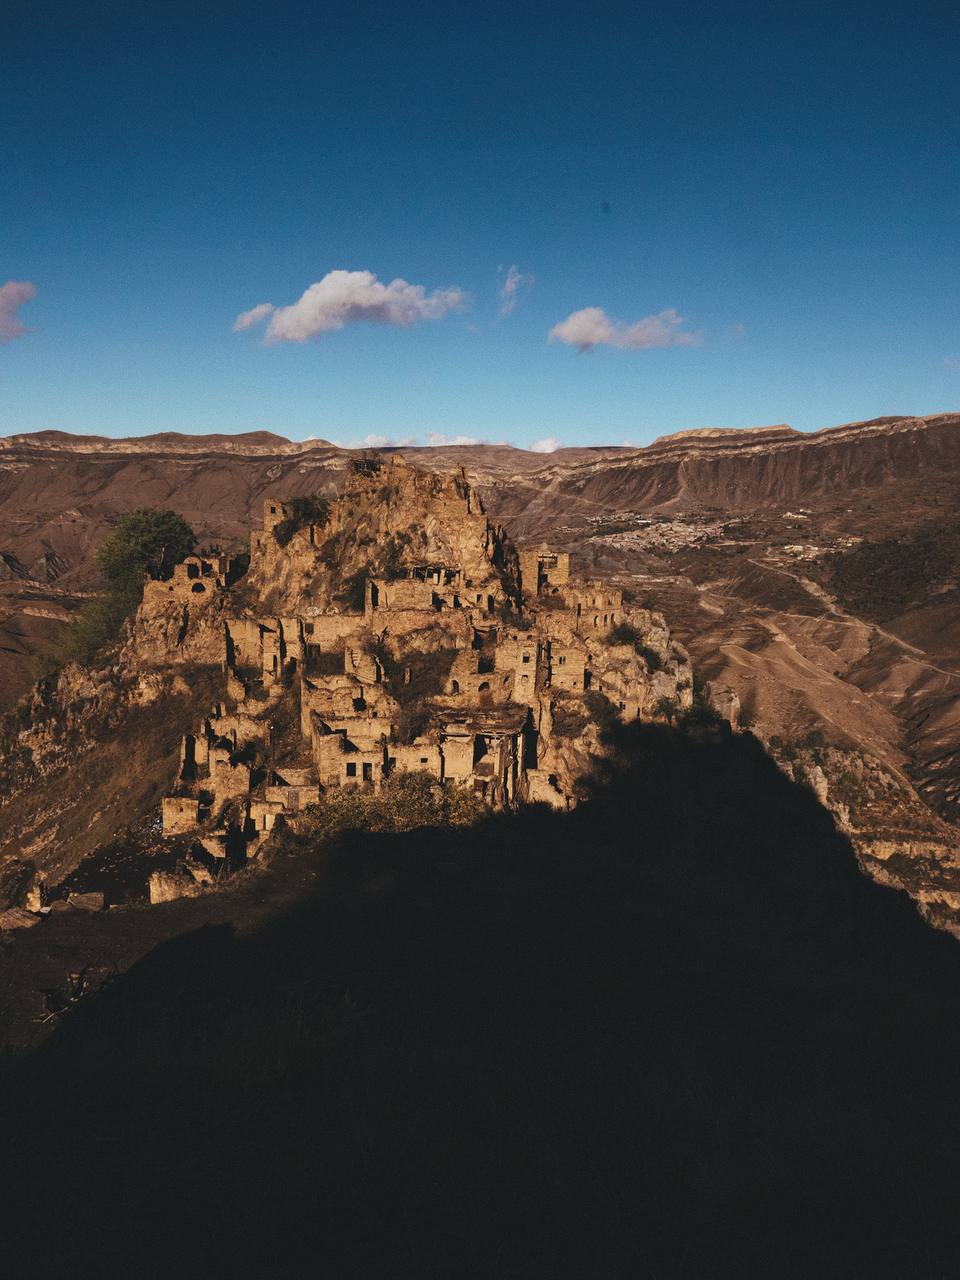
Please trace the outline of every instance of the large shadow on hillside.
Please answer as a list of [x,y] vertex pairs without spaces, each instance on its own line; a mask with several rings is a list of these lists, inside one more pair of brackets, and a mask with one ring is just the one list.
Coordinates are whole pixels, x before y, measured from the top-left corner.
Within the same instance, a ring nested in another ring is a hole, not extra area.
[[203,1275],[707,1277],[942,1276],[957,1275],[960,1173],[960,944],[927,928],[906,898],[868,882],[812,794],[786,781],[751,738],[690,737],[643,726],[620,735],[616,764],[595,781],[592,798],[572,815],[535,811],[493,818],[473,830],[348,837],[318,859],[318,892],[254,935],[208,927],[164,944],[71,1017],[8,1083],[4,1262],[7,1275]]

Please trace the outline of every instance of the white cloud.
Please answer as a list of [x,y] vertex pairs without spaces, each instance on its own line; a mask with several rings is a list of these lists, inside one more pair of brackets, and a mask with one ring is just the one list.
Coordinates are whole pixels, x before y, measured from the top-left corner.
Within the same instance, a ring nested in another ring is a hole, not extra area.
[[288,306],[278,308],[269,303],[262,303],[238,316],[233,326],[235,331],[248,329],[270,316],[265,337],[267,344],[283,342],[304,342],[361,321],[404,327],[408,327],[420,320],[436,320],[466,304],[466,294],[454,287],[427,292],[424,286],[411,284],[399,278],[385,285],[370,271],[333,270],[306,289],[298,301]]
[[361,441],[351,443],[346,447],[355,448],[363,447],[378,448],[392,446],[407,446],[415,444],[415,437],[409,436],[394,438],[378,433],[368,433]]
[[24,335],[28,330],[21,324],[17,316],[18,308],[36,297],[36,287],[30,282],[7,281],[0,289],[0,343],[6,343]]
[[464,435],[448,436],[442,433],[427,431],[426,436],[426,444],[431,447],[452,446],[474,446],[483,443],[480,439]]
[[[511,265],[506,271],[505,277],[499,291],[499,296],[501,300],[500,311],[501,317],[509,316],[515,308],[520,292],[525,289],[529,289],[534,283],[534,276],[521,273],[516,265]],[[500,267],[498,272],[503,274],[504,268]]]
[[238,332],[249,329],[272,313],[274,309],[273,305],[269,303],[262,303],[240,314],[234,322],[233,331]]
[[561,441],[554,437],[546,437],[537,441],[530,445],[530,451],[537,453],[552,453],[561,447]]
[[559,341],[576,347],[582,354],[601,344],[618,349],[645,349],[701,345],[702,335],[680,329],[683,319],[673,307],[628,325],[613,321],[600,307],[588,307],[573,313],[550,330],[549,341]]
[[370,433],[359,440],[345,441],[335,438],[331,440],[332,444],[339,448],[352,449],[413,446],[417,441],[414,436],[407,436],[399,438],[395,438],[379,433]]

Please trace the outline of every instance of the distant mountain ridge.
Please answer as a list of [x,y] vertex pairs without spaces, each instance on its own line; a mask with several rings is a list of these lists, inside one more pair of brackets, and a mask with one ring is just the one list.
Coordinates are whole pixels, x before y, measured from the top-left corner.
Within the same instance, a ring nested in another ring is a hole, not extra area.
[[[92,553],[118,513],[143,505],[172,507],[190,522],[202,543],[227,543],[243,538],[267,491],[280,497],[338,490],[357,451],[319,440],[295,442],[270,432],[194,436],[170,432],[120,439],[51,430],[0,437],[0,556],[9,569],[0,584],[0,706],[8,705],[30,684],[29,657],[56,632],[58,618],[97,583]],[[889,416],[803,434],[784,424],[738,429],[705,427],[667,435],[644,447],[604,446],[563,448],[547,454],[501,445],[392,446],[372,452],[394,452],[438,470],[464,469],[490,511],[520,541],[556,536],[557,529],[626,511],[664,514],[709,510],[740,514],[880,494],[897,521],[907,517],[897,496],[902,486],[960,477],[960,413],[925,416]]]

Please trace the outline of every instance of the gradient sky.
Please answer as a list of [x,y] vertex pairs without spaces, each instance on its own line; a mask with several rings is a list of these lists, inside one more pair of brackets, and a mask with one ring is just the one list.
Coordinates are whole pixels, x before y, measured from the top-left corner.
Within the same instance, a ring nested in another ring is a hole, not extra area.
[[[858,4],[483,4],[97,3],[6,0],[0,20],[0,280],[33,284],[33,300],[0,290],[0,435],[48,428],[108,434],[269,430],[297,439],[428,438],[428,433],[515,442],[640,443],[682,428],[788,422],[802,430],[886,414],[960,410],[960,12],[955,5]],[[264,302],[286,308],[331,271],[368,272],[386,285],[398,277],[425,292],[370,293],[346,310],[335,276],[313,305],[272,318],[235,333],[236,316]],[[500,293],[511,265],[523,279],[506,308]],[[585,333],[605,340],[583,354],[571,342]]]

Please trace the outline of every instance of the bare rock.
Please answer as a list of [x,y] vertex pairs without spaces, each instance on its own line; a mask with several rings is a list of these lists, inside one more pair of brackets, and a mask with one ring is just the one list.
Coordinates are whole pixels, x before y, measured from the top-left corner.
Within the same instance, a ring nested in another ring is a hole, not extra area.
[[0,912],[0,931],[5,931],[31,927],[39,922],[42,917],[19,906]]
[[156,871],[151,874],[149,882],[149,898],[152,905],[175,900],[185,897],[197,897],[201,892],[201,886],[190,876],[168,872]]
[[68,906],[73,909],[95,913],[104,910],[105,898],[103,892],[84,892],[82,893],[69,893],[67,900]]

